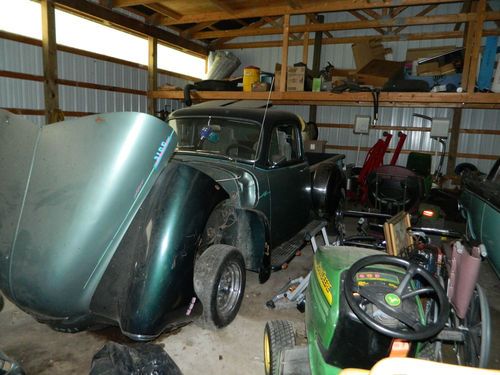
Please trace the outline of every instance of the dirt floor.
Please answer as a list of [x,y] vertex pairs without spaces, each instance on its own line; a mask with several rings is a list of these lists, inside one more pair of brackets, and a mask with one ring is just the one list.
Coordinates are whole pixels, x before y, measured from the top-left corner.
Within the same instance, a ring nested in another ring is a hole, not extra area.
[[[248,273],[245,296],[240,313],[232,324],[224,329],[215,332],[205,330],[192,323],[175,332],[163,335],[153,342],[162,345],[180,368],[184,374],[263,374],[263,332],[266,321],[276,319],[288,319],[295,322],[299,342],[305,343],[304,315],[292,305],[280,305],[275,309],[268,309],[264,304],[290,279],[307,274],[311,266],[312,254],[311,248],[306,246],[301,257],[296,257],[288,269],[272,274],[270,280],[262,285],[258,283],[257,274]],[[89,372],[93,355],[107,342],[131,343],[129,339],[124,338],[116,327],[94,332],[84,332],[73,334],[55,332],[45,325],[37,323],[33,318],[6,301],[6,306],[0,314],[0,350],[20,363],[27,374],[53,375],[66,374],[85,374]],[[492,321],[492,344],[489,368],[500,369],[500,335],[494,334],[500,331],[500,282],[486,262],[482,266],[480,282],[485,289],[489,299]]]

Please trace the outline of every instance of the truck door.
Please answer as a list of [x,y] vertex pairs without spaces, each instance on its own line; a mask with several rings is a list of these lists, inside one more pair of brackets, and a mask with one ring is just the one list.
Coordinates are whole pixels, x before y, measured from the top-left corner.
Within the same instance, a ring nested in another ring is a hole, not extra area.
[[268,154],[268,178],[271,197],[271,242],[273,247],[289,239],[309,222],[310,214],[310,193],[311,179],[309,167],[304,158],[299,126],[298,124],[277,124],[271,131]]

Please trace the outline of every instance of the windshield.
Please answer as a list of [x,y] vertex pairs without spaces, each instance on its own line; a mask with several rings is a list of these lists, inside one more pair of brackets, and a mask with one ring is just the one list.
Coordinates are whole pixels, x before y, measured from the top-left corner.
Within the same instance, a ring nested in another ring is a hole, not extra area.
[[227,156],[233,158],[249,160],[255,160],[257,156],[259,137],[261,127],[260,124],[239,119],[233,119],[214,117],[207,117],[179,118],[169,120],[169,125],[176,131],[178,138],[178,142],[177,149],[181,151],[194,151],[210,153]]

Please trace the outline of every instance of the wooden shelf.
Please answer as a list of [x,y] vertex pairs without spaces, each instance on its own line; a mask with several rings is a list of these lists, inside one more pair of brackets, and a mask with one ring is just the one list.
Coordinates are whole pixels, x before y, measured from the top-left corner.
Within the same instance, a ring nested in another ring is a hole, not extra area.
[[[500,109],[500,94],[496,93],[439,93],[417,92],[381,92],[378,105],[388,107],[423,107],[471,108],[490,109]],[[271,92],[271,101],[276,104],[305,105],[346,105],[369,106],[373,104],[372,94],[368,92],[348,93],[310,92]],[[191,97],[194,102],[198,102],[210,100],[268,100],[269,92],[242,92],[220,91],[191,91]],[[183,99],[183,91],[176,91],[157,90],[149,92],[147,96],[157,99]]]

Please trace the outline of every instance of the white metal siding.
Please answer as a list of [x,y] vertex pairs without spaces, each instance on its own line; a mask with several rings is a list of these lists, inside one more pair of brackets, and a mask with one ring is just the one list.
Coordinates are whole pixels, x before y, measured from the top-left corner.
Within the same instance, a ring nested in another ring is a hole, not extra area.
[[[84,56],[58,51],[58,77],[62,79],[147,91],[147,70]],[[147,112],[147,100],[146,96],[134,94],[59,85],[59,107],[64,111],[91,112],[96,113],[122,111],[130,111]],[[42,52],[41,47],[4,39],[0,39],[0,70],[5,70],[42,76],[43,72]],[[0,107],[39,109],[44,109],[43,83],[39,82],[0,77]],[[158,74],[158,85],[167,83],[181,87],[187,84],[186,80],[165,75]],[[179,101],[158,100],[158,110],[168,103],[168,108],[177,109],[180,105]],[[43,116],[25,116],[36,123],[43,124],[45,121]]]

